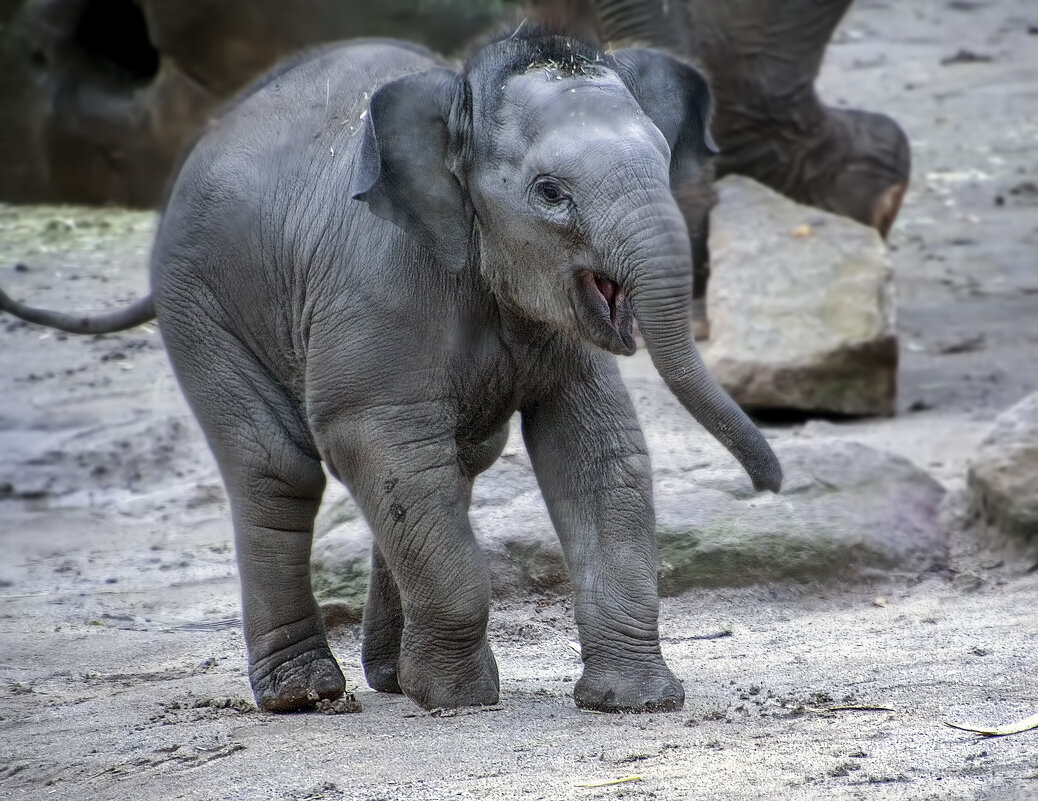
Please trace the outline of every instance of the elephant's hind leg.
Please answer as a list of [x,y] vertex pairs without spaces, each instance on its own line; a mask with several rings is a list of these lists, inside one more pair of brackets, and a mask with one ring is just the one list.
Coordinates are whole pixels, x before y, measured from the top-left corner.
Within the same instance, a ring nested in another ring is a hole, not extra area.
[[368,685],[379,692],[401,693],[398,675],[401,639],[404,627],[404,618],[399,589],[384,556],[378,546],[372,548],[372,561],[367,602],[364,609],[363,628],[362,660]]
[[258,706],[268,711],[289,711],[311,706],[315,700],[338,698],[345,690],[344,677],[327,644],[323,623],[310,584],[310,557],[313,523],[326,482],[320,461],[294,402],[244,347],[225,336],[201,353],[198,348],[178,340],[178,327],[169,325],[163,335],[179,378],[220,467],[231,506],[240,579],[245,639],[248,651],[249,677]]
[[242,606],[249,660],[249,678],[259,707],[271,711],[290,711],[312,705],[317,700],[339,698],[345,689],[344,677],[328,646],[320,612],[313,595],[310,580],[310,555],[313,525],[325,479],[319,462],[304,456],[282,440],[276,466],[251,464],[225,473],[234,519],[237,556],[242,589]]

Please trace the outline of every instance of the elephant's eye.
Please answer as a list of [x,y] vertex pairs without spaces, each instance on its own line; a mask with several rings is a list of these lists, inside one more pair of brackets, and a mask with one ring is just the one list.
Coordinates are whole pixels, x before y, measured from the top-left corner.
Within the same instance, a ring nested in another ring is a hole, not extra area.
[[534,188],[535,192],[540,199],[550,204],[555,205],[570,201],[570,197],[556,180],[549,178],[541,178],[536,183]]

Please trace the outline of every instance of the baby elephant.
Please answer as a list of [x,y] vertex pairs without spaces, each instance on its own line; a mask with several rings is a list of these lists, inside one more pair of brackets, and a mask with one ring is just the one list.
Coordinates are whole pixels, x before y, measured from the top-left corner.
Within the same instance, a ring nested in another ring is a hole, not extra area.
[[500,455],[511,414],[521,412],[523,436],[571,572],[584,668],[574,692],[578,707],[606,711],[674,710],[683,706],[683,689],[660,655],[651,472],[647,448],[612,354],[633,354],[636,319],[657,370],[685,407],[742,462],[757,489],[779,490],[781,467],[760,432],[707,374],[689,332],[691,258],[688,231],[671,189],[698,181],[711,154],[708,87],[696,69],[652,50],[632,49],[609,53],[555,32],[525,26],[476,50],[459,71],[414,45],[370,40],[331,46],[289,62],[248,90],[213,121],[189,155],[172,190],[151,257],[151,295],[123,312],[87,319],[27,308],[2,296],[0,308],[69,331],[111,332],[156,317],[173,367],[221,469],[233,513],[250,681],[261,708],[291,711],[344,693],[344,678],[329,648],[308,575],[313,523],[325,484],[322,464],[349,488],[374,532],[371,583],[363,624],[363,665],[375,690],[404,693],[424,708],[493,704],[499,699],[498,669],[487,639],[491,578],[467,517],[472,481]]

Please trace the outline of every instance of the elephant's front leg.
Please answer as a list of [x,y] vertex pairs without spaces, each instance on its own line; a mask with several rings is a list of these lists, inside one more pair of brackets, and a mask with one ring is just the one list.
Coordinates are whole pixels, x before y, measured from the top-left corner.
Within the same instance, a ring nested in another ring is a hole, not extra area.
[[[402,426],[369,421],[344,427],[329,451],[338,475],[345,478],[375,534],[374,570],[365,621],[364,662],[369,681],[376,690],[401,691],[426,709],[495,704],[499,698],[498,668],[486,638],[490,599],[489,571],[469,524],[466,505],[467,481],[460,468],[452,436],[431,436],[429,432],[408,430]],[[435,419],[435,411],[424,418]]]
[[523,414],[523,434],[544,496],[564,549],[574,585],[576,618],[585,670],[574,691],[577,706],[605,712],[680,710],[684,700],[683,687],[661,658],[658,630],[657,562],[650,466],[644,439],[613,359],[603,354],[555,391],[551,392]]
[[[404,621],[399,589],[391,570],[379,548],[375,545],[372,550],[372,560],[368,594],[364,612],[362,658],[368,685],[381,692],[402,693],[397,675]],[[500,455],[506,445],[510,427],[506,424],[488,439],[458,454],[463,479],[464,509],[469,507],[473,482],[476,476],[492,465]]]

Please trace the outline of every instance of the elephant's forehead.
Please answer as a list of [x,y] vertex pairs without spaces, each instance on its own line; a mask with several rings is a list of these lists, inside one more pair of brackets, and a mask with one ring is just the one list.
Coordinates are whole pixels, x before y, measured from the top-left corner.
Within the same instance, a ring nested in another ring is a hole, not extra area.
[[596,132],[604,134],[631,133],[655,128],[622,82],[614,73],[604,70],[589,75],[565,76],[549,69],[534,69],[509,79],[504,86],[497,116],[498,125],[514,134],[528,145],[546,133],[567,128],[584,128],[586,136]]

